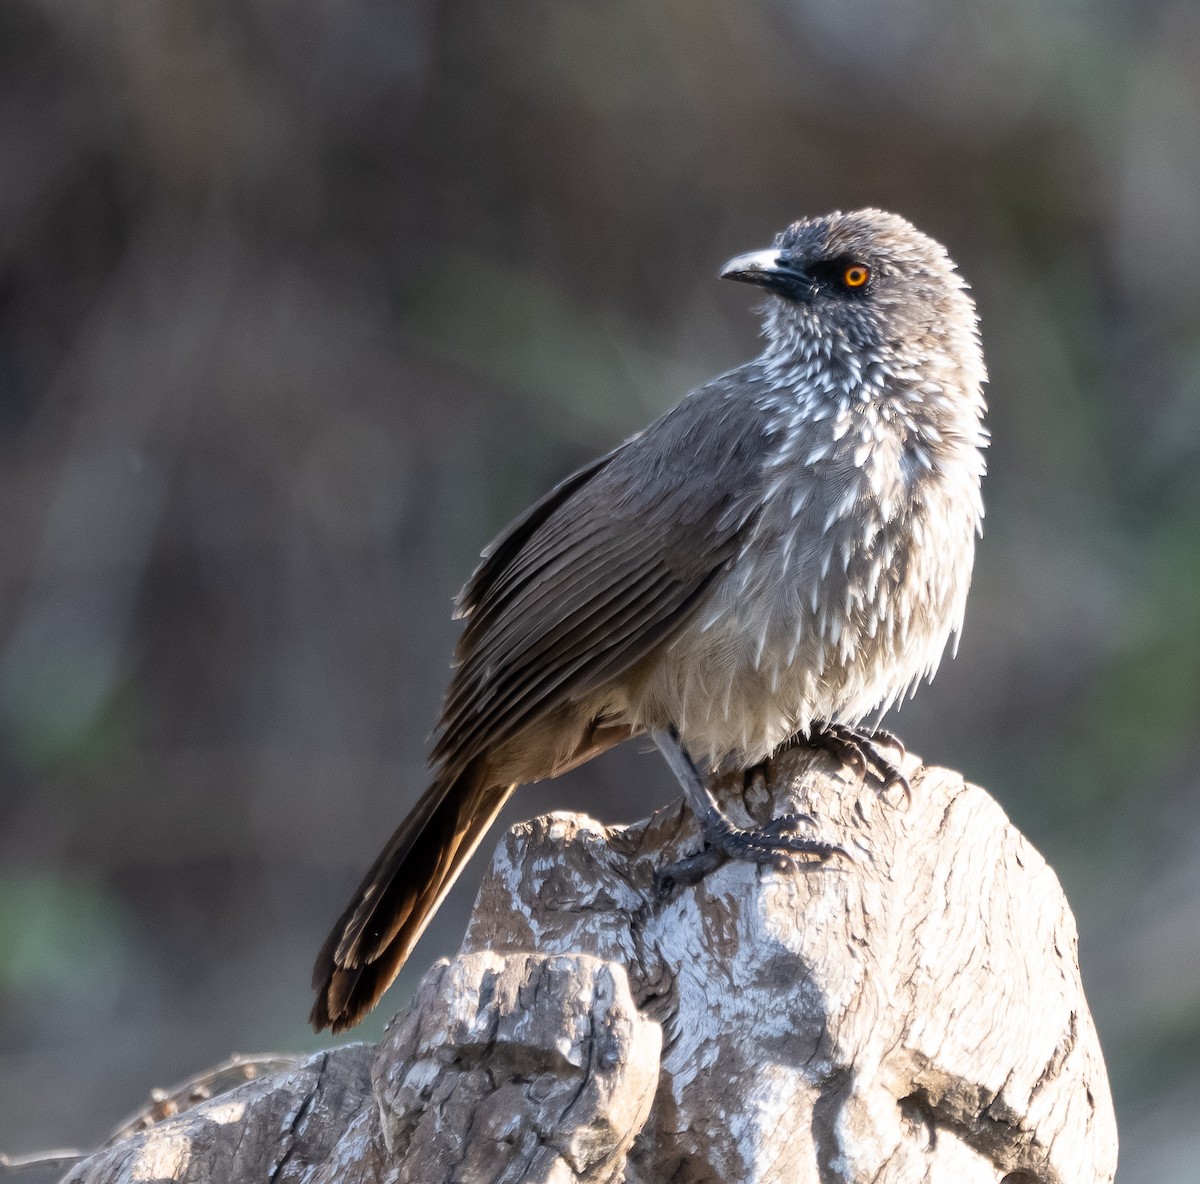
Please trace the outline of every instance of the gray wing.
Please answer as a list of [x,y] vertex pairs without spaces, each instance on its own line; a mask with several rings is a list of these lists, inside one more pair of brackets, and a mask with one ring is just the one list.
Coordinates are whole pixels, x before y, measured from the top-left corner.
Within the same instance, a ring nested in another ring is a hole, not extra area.
[[484,598],[494,582],[501,575],[536,531],[556,509],[609,462],[618,453],[619,448],[594,460],[572,473],[505,527],[502,532],[483,549],[480,564],[457,598],[456,617],[467,617]]
[[442,766],[455,765],[508,738],[529,723],[630,668],[686,622],[696,602],[734,554],[758,507],[762,459],[767,446],[766,416],[741,392],[734,375],[694,393],[643,433],[566,479],[497,538],[460,598],[460,614],[468,619],[456,651],[456,670],[447,694],[432,758]]

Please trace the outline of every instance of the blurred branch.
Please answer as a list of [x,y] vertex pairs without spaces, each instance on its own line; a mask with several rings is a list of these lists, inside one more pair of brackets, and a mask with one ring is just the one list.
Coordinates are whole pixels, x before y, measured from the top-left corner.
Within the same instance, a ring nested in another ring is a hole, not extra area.
[[45,1172],[64,1170],[72,1166],[88,1156],[89,1152],[74,1150],[56,1150],[48,1152],[12,1157],[0,1153],[0,1179],[13,1178],[38,1171]]
[[120,1124],[106,1142],[107,1147],[170,1118],[174,1118],[201,1103],[267,1073],[277,1073],[291,1067],[301,1059],[298,1055],[262,1054],[247,1056],[235,1052],[227,1061],[200,1073],[169,1089],[153,1089],[147,1104]]
[[[120,1124],[103,1146],[108,1147],[186,1112],[198,1104],[267,1073],[277,1073],[295,1064],[300,1058],[292,1055],[262,1054],[247,1056],[235,1053],[226,1061],[168,1089],[154,1088],[147,1104]],[[67,1169],[96,1152],[73,1150],[56,1150],[13,1157],[0,1153],[0,1178],[15,1178],[19,1175]]]

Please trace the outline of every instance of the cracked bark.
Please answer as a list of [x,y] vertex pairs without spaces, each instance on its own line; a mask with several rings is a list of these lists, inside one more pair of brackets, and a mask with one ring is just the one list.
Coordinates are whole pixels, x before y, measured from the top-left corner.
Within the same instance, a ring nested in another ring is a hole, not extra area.
[[115,1143],[72,1171],[68,1184],[121,1184],[138,1181],[477,1184],[536,1182],[805,1182],[1094,1184],[1115,1174],[1116,1132],[1104,1065],[1078,975],[1074,923],[1055,876],[986,793],[947,771],[907,764],[914,798],[887,797],[823,755],[800,750],[773,761],[770,790],[731,773],[713,787],[736,822],[750,826],[795,811],[814,815],[818,836],[844,845],[855,858],[819,866],[726,864],[700,884],[659,899],[652,888],[655,869],[697,849],[698,833],[680,805],[629,828],[606,828],[581,816],[552,815],[513,827],[494,856],[459,955],[432,967],[381,1045],[338,1048],[236,1088]]

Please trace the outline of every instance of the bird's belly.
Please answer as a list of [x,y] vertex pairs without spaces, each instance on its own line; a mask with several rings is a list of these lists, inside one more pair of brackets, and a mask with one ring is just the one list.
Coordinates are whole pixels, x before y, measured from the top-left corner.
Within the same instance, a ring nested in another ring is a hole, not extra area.
[[[819,554],[800,562],[780,562],[776,550],[750,568],[736,563],[703,600],[686,627],[655,655],[628,706],[635,721],[646,728],[673,725],[696,757],[706,756],[714,763],[734,752],[748,764],[762,760],[796,732],[807,732],[814,722],[860,723],[874,708],[889,706],[936,667],[950,634],[959,627],[973,549],[973,536],[963,532],[961,546],[937,551],[911,546],[907,536],[882,537],[843,564],[824,564]],[[876,574],[874,563],[883,549],[891,558]],[[967,578],[949,578],[949,573],[966,570]]]
[[673,724],[694,756],[707,756],[713,765],[729,753],[739,753],[748,765],[764,759],[792,735],[809,729],[815,720],[841,719],[849,683],[864,680],[846,664],[823,658],[813,643],[813,628],[805,628],[798,644],[795,631],[768,625],[765,647],[758,653],[764,622],[736,605],[722,606],[720,617],[706,630],[688,629],[659,654],[637,696],[634,713],[640,723],[654,728]]
[[729,753],[740,753],[746,764],[758,763],[796,732],[807,731],[814,720],[833,714],[821,707],[833,698],[812,666],[802,661],[785,667],[755,665],[739,632],[715,627],[702,638],[691,638],[667,650],[656,662],[637,699],[634,714],[640,724],[650,727],[674,726],[695,758],[706,757],[714,765]]

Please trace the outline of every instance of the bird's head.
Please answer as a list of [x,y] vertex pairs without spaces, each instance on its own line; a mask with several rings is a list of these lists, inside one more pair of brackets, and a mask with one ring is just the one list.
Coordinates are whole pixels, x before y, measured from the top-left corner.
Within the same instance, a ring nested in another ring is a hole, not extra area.
[[738,256],[723,267],[721,277],[759,285],[772,294],[764,312],[769,354],[802,362],[853,358],[851,369],[876,364],[889,370],[958,368],[962,382],[977,387],[984,377],[974,306],[963,282],[942,246],[900,217],[874,208],[797,221],[780,234],[771,248]]

